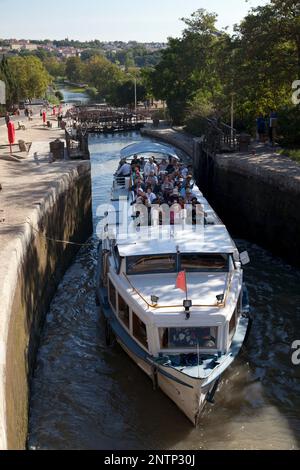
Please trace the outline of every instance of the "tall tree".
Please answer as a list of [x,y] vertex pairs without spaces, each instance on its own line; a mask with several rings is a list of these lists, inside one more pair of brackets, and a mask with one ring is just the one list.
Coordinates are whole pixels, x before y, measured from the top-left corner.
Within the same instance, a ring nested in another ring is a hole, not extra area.
[[82,81],[83,71],[83,64],[80,58],[80,57],[75,56],[77,57],[71,57],[67,59],[66,66],[66,75],[69,81],[77,83],[79,83]]
[[91,85],[95,87],[98,91],[101,97],[110,100],[114,93],[116,88],[124,79],[124,75],[120,69],[105,58],[101,56],[93,56],[87,63],[84,72],[84,79]]
[[183,19],[187,27],[183,33],[183,37],[174,39],[170,38],[168,44],[168,48],[162,52],[162,59],[152,74],[152,85],[154,94],[157,98],[166,100],[171,114],[175,122],[182,122],[188,106],[196,99],[212,100],[219,87],[218,77],[215,71],[216,67],[215,56],[216,47],[219,39],[219,34],[216,28],[217,15],[209,13],[201,9],[195,12],[190,19]]

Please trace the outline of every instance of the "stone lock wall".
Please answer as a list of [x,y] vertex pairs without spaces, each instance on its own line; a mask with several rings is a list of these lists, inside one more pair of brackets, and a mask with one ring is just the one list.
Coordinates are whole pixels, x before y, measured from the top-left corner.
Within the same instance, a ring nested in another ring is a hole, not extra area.
[[59,181],[56,187],[46,197],[32,215],[30,222],[20,235],[18,253],[15,260],[11,262],[13,272],[9,276],[11,281],[6,284],[12,290],[6,293],[10,298],[7,304],[7,322],[5,363],[1,376],[3,399],[0,416],[1,420],[0,433],[1,448],[22,449],[26,447],[28,420],[28,408],[30,392],[30,382],[42,328],[51,300],[62,277],[80,246],[54,242],[50,239],[71,241],[77,243],[84,243],[92,233],[92,211],[90,162],[80,163]]

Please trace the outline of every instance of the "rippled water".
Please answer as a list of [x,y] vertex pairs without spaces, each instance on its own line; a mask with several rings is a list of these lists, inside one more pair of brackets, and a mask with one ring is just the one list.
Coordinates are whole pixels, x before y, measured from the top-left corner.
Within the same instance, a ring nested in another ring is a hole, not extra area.
[[74,92],[73,93],[72,88],[63,88],[59,90],[62,92],[64,99],[65,102],[70,103],[75,103],[80,104],[80,103],[84,104],[89,102],[91,100],[90,99],[87,93],[83,92]]
[[[300,367],[291,366],[291,343],[300,337],[300,271],[296,270],[257,246],[244,241],[238,241],[239,246],[249,251],[252,261],[245,273],[254,315],[254,322],[245,351],[224,376],[214,405],[207,405],[199,428],[195,429],[170,400],[158,390],[154,392],[150,381],[118,346],[107,348],[105,344],[102,319],[95,304],[94,279],[96,260],[96,241],[91,240],[91,246],[82,249],[61,284],[51,306],[44,331],[33,382],[30,413],[29,447],[43,449],[192,449],[300,449]],[[107,201],[118,152],[122,147],[142,138],[137,134],[94,137],[91,142],[94,206],[94,216],[98,204]]]

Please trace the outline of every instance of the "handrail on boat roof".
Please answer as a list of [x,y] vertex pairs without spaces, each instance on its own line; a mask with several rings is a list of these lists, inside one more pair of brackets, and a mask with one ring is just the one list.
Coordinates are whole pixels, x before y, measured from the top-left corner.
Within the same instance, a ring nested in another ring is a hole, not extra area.
[[154,142],[140,142],[129,145],[121,150],[121,159],[129,159],[135,155],[144,154],[160,154],[166,156],[171,157],[177,160],[180,160],[174,148],[168,145],[158,143]]
[[[197,305],[193,305],[193,307],[200,308],[211,308],[213,307],[221,309],[226,307],[227,300],[232,282],[233,278],[233,275],[230,276],[230,273],[229,273],[226,284],[226,288],[224,294],[224,298],[223,302],[216,302],[215,304],[205,305],[207,304]],[[157,305],[150,304],[136,288],[135,288],[126,274],[127,273],[123,273],[126,279],[133,290],[146,304],[149,308],[156,310],[170,308],[183,308],[183,305],[169,305],[165,306],[156,304]]]

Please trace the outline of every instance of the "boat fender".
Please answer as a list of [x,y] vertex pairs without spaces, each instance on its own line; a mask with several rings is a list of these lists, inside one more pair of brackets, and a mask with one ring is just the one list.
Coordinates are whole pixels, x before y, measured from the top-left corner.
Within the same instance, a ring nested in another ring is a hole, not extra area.
[[206,397],[206,401],[210,403],[210,404],[214,404],[215,403],[214,398],[216,392],[219,385],[220,379],[221,378],[218,378],[213,387],[211,391],[209,391]]

